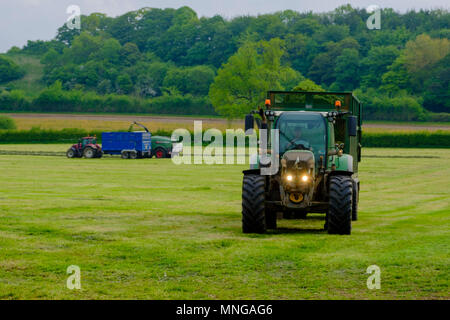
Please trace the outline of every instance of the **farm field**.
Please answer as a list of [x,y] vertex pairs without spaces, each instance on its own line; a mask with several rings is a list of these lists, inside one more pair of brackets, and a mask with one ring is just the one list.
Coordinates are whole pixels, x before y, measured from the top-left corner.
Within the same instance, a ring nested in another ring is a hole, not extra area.
[[[193,131],[194,120],[203,120],[203,129],[216,128],[223,131],[229,128],[235,129],[244,127],[243,120],[236,119],[230,122],[225,119],[216,117],[188,116],[164,116],[124,115],[114,114],[110,115],[80,114],[15,113],[13,114],[6,114],[14,119],[19,130],[28,130],[34,127],[39,127],[43,129],[81,128],[87,130],[99,131],[118,130],[127,130],[133,121],[137,121],[148,127],[150,131],[154,132],[158,130],[172,131],[179,128],[185,128]],[[441,123],[433,122],[388,122],[366,121],[363,126],[364,132],[400,132],[425,131],[450,130],[450,123],[445,122]]]
[[[206,165],[176,166],[169,160],[146,159],[133,161],[107,157],[93,160],[38,156],[0,155],[2,182],[0,186],[0,299],[449,299],[450,269],[450,220],[449,149],[373,149],[365,148],[360,169],[361,186],[359,220],[354,223],[352,236],[330,236],[323,229],[322,215],[311,215],[305,220],[279,220],[279,230],[263,235],[246,235],[241,232],[241,196],[242,170],[248,166],[212,166]],[[69,145],[0,145],[0,150],[65,151]],[[72,264],[81,268],[81,290],[66,289],[67,269]],[[366,268],[377,264],[381,269],[381,290],[368,290]]]

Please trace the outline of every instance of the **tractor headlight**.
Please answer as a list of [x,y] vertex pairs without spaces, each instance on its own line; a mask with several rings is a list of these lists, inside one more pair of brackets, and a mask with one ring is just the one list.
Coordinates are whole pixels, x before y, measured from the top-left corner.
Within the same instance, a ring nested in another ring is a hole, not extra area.
[[290,182],[293,181],[293,176],[291,175],[287,175],[286,178],[286,180]]
[[304,182],[308,182],[309,180],[309,176],[307,175],[303,175],[301,178],[302,181]]

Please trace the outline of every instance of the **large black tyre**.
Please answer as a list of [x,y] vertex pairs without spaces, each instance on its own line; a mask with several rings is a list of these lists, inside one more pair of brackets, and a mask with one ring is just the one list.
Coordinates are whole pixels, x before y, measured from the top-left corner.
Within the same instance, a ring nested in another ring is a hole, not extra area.
[[264,233],[266,230],[265,203],[265,180],[263,176],[252,174],[244,175],[242,191],[242,228],[244,233]]
[[94,150],[94,149],[90,147],[86,147],[83,152],[83,156],[86,158],[91,159],[95,157],[96,155],[96,150]]
[[67,158],[74,158],[76,155],[76,153],[74,149],[70,148],[71,149],[67,150],[66,154]]
[[351,234],[352,203],[353,189],[352,179],[347,176],[334,176],[330,178],[329,191],[329,209],[327,217],[329,221],[327,225],[329,234],[334,234],[347,235]]
[[353,180],[353,184],[352,203],[352,221],[357,221],[358,219],[358,211],[359,193],[358,184],[354,181]]
[[122,152],[121,153],[121,158],[124,159],[129,159],[130,154],[129,153],[129,152],[124,151]]

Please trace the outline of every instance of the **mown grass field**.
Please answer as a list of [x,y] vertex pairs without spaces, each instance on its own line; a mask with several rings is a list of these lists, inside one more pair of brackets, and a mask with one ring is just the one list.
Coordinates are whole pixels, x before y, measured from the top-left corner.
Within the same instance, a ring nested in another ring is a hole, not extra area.
[[[360,220],[354,223],[352,236],[334,236],[324,233],[322,215],[310,215],[307,220],[283,220],[279,222],[280,230],[263,235],[246,235],[241,233],[240,197],[243,166],[176,166],[169,160],[125,160],[109,157],[91,160],[57,157],[0,155],[1,181],[0,190],[0,299],[306,299],[449,299],[450,232],[449,223],[450,203],[449,174],[450,149],[365,149],[360,171],[362,190],[360,197]],[[66,289],[66,270],[69,265],[78,265],[81,269],[81,290]],[[381,290],[367,290],[367,266],[375,264],[381,268]],[[46,150],[65,150],[62,145],[50,145]],[[0,145],[1,150],[15,147]]]

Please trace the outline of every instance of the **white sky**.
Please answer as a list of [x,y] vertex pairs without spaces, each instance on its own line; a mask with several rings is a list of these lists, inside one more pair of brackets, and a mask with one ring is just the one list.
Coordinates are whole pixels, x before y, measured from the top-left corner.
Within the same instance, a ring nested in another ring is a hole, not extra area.
[[290,9],[302,12],[307,11],[324,12],[331,11],[338,6],[349,3],[354,7],[366,8],[370,5],[378,5],[383,8],[388,7],[393,8],[398,11],[404,12],[410,9],[419,9],[450,8],[450,0],[363,0],[359,1],[351,0],[269,0],[265,1],[255,0],[193,0],[189,1],[175,0],[11,0],[0,0],[0,52],[4,52],[14,45],[21,47],[29,40],[48,40],[54,37],[58,28],[67,20],[66,8],[73,4],[80,6],[82,14],[87,15],[93,12],[101,12],[111,16],[115,16],[144,7],[170,8],[178,8],[186,5],[192,8],[201,16],[211,16],[218,14],[228,18],[248,14],[254,15]]

